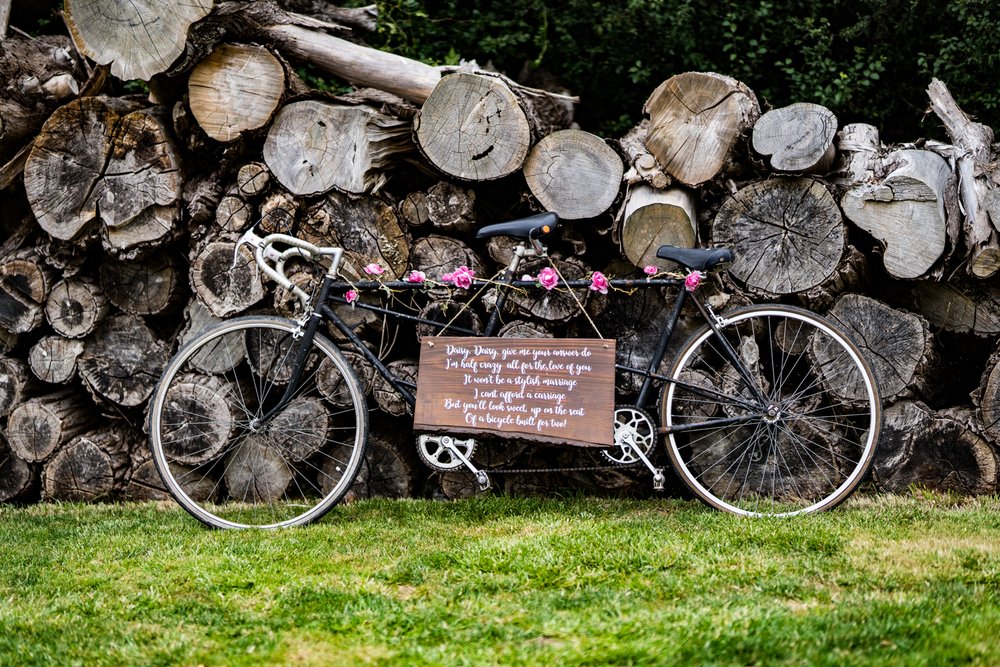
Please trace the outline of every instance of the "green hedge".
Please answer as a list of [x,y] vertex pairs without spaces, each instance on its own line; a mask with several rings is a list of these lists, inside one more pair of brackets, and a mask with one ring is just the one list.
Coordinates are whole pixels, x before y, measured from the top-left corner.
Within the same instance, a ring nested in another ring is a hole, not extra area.
[[523,75],[525,65],[547,69],[583,99],[578,115],[582,127],[608,135],[618,135],[641,118],[642,104],[655,86],[673,74],[691,70],[714,71],[733,76],[754,89],[763,104],[778,107],[802,100],[831,107],[842,123],[863,120],[879,127],[886,142],[941,136],[936,118],[923,119],[928,102],[925,90],[933,75],[944,80],[965,110],[993,127],[1000,127],[1000,93],[996,73],[1000,52],[1000,3],[981,0],[942,2],[927,0],[773,0],[748,3],[735,0],[566,0],[558,3],[539,0],[386,0],[377,3],[381,14],[379,34],[368,39],[374,45],[434,64],[453,64],[464,58],[492,64],[516,79]]

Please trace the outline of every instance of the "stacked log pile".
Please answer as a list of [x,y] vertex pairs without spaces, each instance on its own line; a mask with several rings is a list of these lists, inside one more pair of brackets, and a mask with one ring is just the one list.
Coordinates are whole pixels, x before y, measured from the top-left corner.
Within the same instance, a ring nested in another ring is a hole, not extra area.
[[[629,274],[653,263],[658,245],[732,245],[738,258],[728,276],[713,281],[717,305],[769,301],[799,304],[829,315],[855,336],[881,381],[886,421],[874,478],[882,489],[900,490],[914,484],[972,494],[996,492],[1000,412],[1000,284],[1000,173],[991,130],[966,117],[941,81],[932,81],[927,94],[951,141],[885,147],[871,125],[842,126],[828,109],[806,102],[765,110],[747,85],[721,74],[689,72],[670,77],[650,94],[641,124],[621,138],[600,138],[572,124],[573,99],[475,68],[437,68],[366,48],[357,42],[373,25],[374,9],[343,10],[323,5],[320,15],[297,14],[274,3],[191,0],[170,5],[132,0],[75,0],[65,6],[69,37],[30,39],[0,30],[0,79],[11,93],[0,100],[0,501],[163,497],[142,433],[146,404],[167,358],[192,335],[223,318],[259,311],[295,312],[297,299],[265,282],[249,254],[234,254],[236,238],[252,225],[346,248],[348,275],[375,261],[394,279],[417,269],[436,276],[464,264],[481,276],[493,275],[510,252],[502,243],[473,241],[476,227],[546,209],[568,221],[563,237],[551,247],[564,277]],[[461,473],[430,475],[416,461],[406,408],[358,357],[354,360],[380,415],[366,466],[353,495],[464,495],[472,487]],[[648,291],[616,299],[592,298],[586,306],[633,366],[648,358],[666,313],[664,295]],[[506,335],[589,333],[574,299],[554,293],[518,298]],[[374,315],[347,311],[351,323],[386,361],[413,374],[416,330],[395,331]],[[596,475],[511,476],[502,482],[511,493],[564,486],[635,493],[635,478],[613,471]],[[477,453],[493,462],[564,463],[566,451],[495,442]],[[303,62],[354,84],[355,92],[339,96],[310,89],[295,72]],[[112,94],[116,80],[145,80],[148,94]],[[485,312],[463,311],[461,325],[476,328]],[[425,309],[459,310],[444,294]]]

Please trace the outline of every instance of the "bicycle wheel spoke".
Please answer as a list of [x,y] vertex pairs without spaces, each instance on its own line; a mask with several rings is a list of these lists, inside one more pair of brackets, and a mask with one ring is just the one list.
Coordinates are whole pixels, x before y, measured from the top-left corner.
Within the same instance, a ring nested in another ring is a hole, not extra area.
[[[303,357],[296,323],[266,316],[233,319],[198,337],[181,350],[168,365],[150,407],[150,443],[156,465],[170,493],[194,516],[213,527],[278,527],[316,520],[346,494],[362,465],[367,433],[367,404],[350,365],[330,342],[317,336]],[[305,361],[296,381],[293,365],[302,356]]]
[[[720,509],[754,515],[784,515],[833,507],[850,494],[870,467],[881,421],[877,390],[872,374],[854,346],[823,319],[799,309],[783,306],[762,306],[743,309],[725,319],[720,330],[737,356],[729,355],[710,328],[696,334],[681,352],[670,376],[680,381],[667,387],[660,407],[670,443],[670,457],[682,478],[702,500]],[[769,404],[759,406],[759,415],[751,425],[731,426],[723,421],[747,413],[738,399],[765,396]],[[697,385],[712,390],[697,394]],[[693,428],[675,428],[689,423]]]

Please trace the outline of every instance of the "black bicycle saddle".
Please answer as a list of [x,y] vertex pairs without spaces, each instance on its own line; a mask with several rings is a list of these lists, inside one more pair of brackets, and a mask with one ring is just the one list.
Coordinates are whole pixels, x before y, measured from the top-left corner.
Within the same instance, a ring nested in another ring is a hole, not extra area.
[[479,229],[476,234],[476,238],[485,238],[503,235],[525,240],[530,239],[536,239],[547,235],[555,231],[559,225],[559,218],[557,214],[552,212],[548,212],[506,222],[487,225]]
[[669,260],[677,263],[690,270],[708,271],[725,267],[733,261],[733,251],[728,248],[683,248],[667,245],[659,246],[656,254],[657,258]]

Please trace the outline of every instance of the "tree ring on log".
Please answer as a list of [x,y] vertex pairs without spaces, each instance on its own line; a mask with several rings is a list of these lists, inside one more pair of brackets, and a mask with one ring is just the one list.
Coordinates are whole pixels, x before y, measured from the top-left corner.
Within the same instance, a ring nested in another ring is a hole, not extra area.
[[168,234],[176,220],[182,189],[179,157],[166,129],[158,116],[133,101],[104,97],[86,97],[74,101],[56,110],[44,125],[35,142],[24,168],[25,190],[39,226],[55,239],[74,240],[98,219],[104,224],[106,240],[112,248],[128,249],[160,240]]
[[596,217],[609,209],[618,194],[624,169],[622,161],[616,152],[597,136],[581,130],[569,129],[554,132],[544,137],[531,149],[524,163],[523,171],[530,190],[546,210],[557,213],[562,219],[580,219]]
[[[856,294],[846,294],[841,296],[826,316],[845,331],[860,349],[877,380],[883,401],[890,401],[916,389],[927,382],[927,370],[936,359],[933,347],[933,340],[927,322],[920,316],[892,308],[874,299]],[[826,361],[826,351],[814,349],[814,353],[821,362],[826,377],[842,377],[849,369],[830,366]],[[859,383],[837,381],[844,386],[854,386]],[[846,399],[856,400],[859,396],[842,396]]]
[[68,278],[57,283],[49,293],[45,307],[46,318],[55,332],[68,338],[79,338],[92,332],[98,323],[108,312],[108,300],[94,281],[86,278]]
[[286,82],[285,71],[280,61],[267,50],[261,47],[236,44],[220,44],[209,55],[194,67],[188,80],[189,106],[198,123],[208,136],[219,141],[228,142],[238,138],[243,132],[263,127],[274,113],[284,93]]
[[417,144],[429,161],[444,173],[465,180],[493,180],[510,174],[522,167],[531,143],[531,127],[517,97],[506,84],[494,77],[463,73],[456,73],[442,78],[424,103],[414,122]]
[[284,458],[281,451],[271,444],[266,434],[252,434],[227,456],[224,467],[224,478],[231,498],[238,498],[247,503],[256,503],[272,501],[281,498],[295,474]]
[[155,337],[152,331],[136,316],[120,315],[104,321],[86,341],[84,350],[78,360],[78,372],[90,389],[100,396],[123,406],[138,406],[149,398],[167,361],[166,345]]
[[716,244],[733,247],[735,257],[729,273],[752,291],[768,296],[796,293],[807,290],[825,281],[837,268],[843,256],[846,245],[846,234],[840,211],[833,197],[822,184],[807,178],[778,178],[749,185],[724,202],[713,223],[713,239]]
[[197,297],[214,316],[223,317],[244,311],[265,297],[265,293],[260,270],[248,249],[244,245],[237,250],[234,242],[216,241],[208,244],[197,256],[191,267],[190,280],[194,292]]
[[264,161],[278,181],[288,190],[297,195],[311,195],[323,193],[332,189],[351,194],[360,194],[377,191],[386,180],[381,170],[388,165],[393,154],[412,149],[411,126],[410,122],[387,117],[363,106],[339,106],[312,100],[290,103],[279,111],[268,133],[263,150]]
[[650,119],[646,142],[649,151],[669,174],[682,183],[692,187],[714,178],[722,169],[730,157],[731,149],[760,115],[759,105],[753,92],[742,83],[730,77],[713,73],[687,72],[671,77],[656,88],[647,100],[643,109]]
[[752,148],[762,155],[769,157],[771,166],[775,170],[789,172],[807,172],[822,173],[832,166],[835,153],[833,142],[837,131],[837,118],[828,108],[817,104],[800,102],[781,108],[771,110],[761,116],[754,125],[752,136]]
[[900,150],[887,155],[884,161],[890,170],[887,176],[878,185],[866,184],[848,190],[841,199],[841,206],[846,217],[857,226],[868,232],[885,245],[883,260],[886,270],[895,278],[908,279],[921,277],[940,259],[946,248],[947,228],[946,198],[951,171],[947,161],[937,154],[924,150]]
[[82,53],[102,65],[111,63],[111,74],[125,81],[136,79],[149,80],[154,75],[165,71],[184,51],[189,26],[209,14],[212,10],[213,0],[186,0],[182,2],[163,2],[159,0],[130,0],[126,2],[115,0],[66,0],[65,7],[67,25],[75,43]]
[[185,465],[199,465],[212,460],[221,453],[222,449],[231,438],[236,419],[230,407],[233,391],[224,381],[215,376],[189,373],[172,383],[165,397],[162,420],[164,427],[162,436],[164,449],[168,452],[170,460]]

